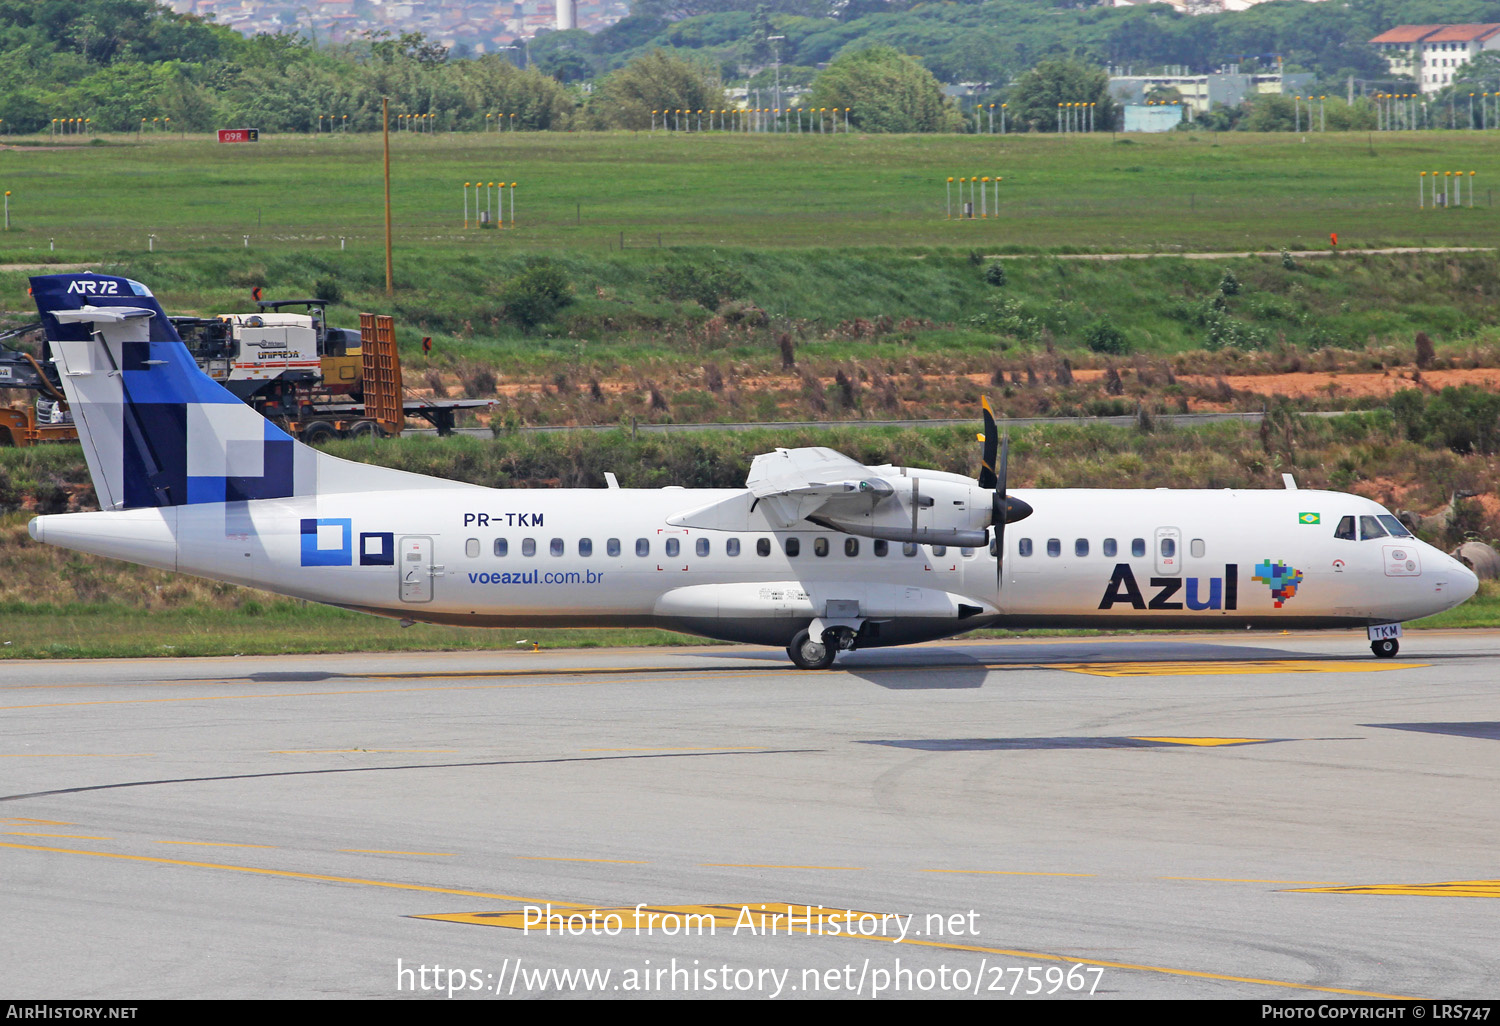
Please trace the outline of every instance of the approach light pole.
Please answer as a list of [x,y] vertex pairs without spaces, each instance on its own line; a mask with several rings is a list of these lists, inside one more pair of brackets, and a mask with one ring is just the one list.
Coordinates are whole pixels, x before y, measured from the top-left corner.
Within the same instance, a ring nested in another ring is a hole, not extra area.
[[780,43],[785,40],[785,35],[773,35],[767,37],[767,41],[773,43],[773,48],[775,72],[775,107],[778,111],[782,109],[782,100],[779,75],[780,57]]
[[382,97],[382,120],[384,151],[383,159],[384,165],[385,261],[386,294],[391,297],[394,293],[393,278],[392,237],[392,227],[390,191],[389,97]]

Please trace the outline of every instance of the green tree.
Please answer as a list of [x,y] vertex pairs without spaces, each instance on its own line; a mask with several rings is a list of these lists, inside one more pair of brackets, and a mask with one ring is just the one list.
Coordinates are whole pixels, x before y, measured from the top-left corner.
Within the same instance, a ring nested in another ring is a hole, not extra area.
[[1108,75],[1104,70],[1076,60],[1049,60],[1041,63],[1020,77],[1012,88],[1008,102],[1017,128],[1033,131],[1058,131],[1060,105],[1066,103],[1094,103],[1094,126],[1097,131],[1113,128],[1120,108],[1110,97],[1108,91]]
[[1493,92],[1500,90],[1500,52],[1488,51],[1480,54],[1454,72],[1454,87],[1462,86],[1465,94],[1470,91],[1482,92],[1486,91]]
[[600,82],[585,110],[585,121],[593,128],[650,129],[654,111],[721,109],[725,107],[724,92],[717,72],[692,59],[659,49],[635,59]]
[[435,41],[431,41],[421,32],[402,33],[394,38],[389,30],[383,29],[365,33],[370,42],[370,51],[377,60],[388,64],[403,60],[410,60],[425,66],[434,66],[444,63],[448,57],[448,48]]
[[1436,395],[1428,396],[1416,389],[1402,390],[1392,397],[1390,409],[1410,440],[1430,445],[1441,444],[1457,452],[1491,454],[1500,449],[1500,397],[1478,385],[1446,386]]
[[539,258],[532,261],[526,270],[509,280],[500,288],[499,297],[506,317],[526,331],[553,319],[558,311],[573,301],[573,287],[562,268],[547,258]]
[[956,131],[961,127],[962,118],[931,73],[915,59],[887,46],[872,46],[843,54],[819,74],[807,99],[807,105],[816,108],[849,109],[849,122],[864,131],[902,133]]
[[506,115],[508,128],[523,130],[561,129],[570,126],[574,112],[574,103],[565,87],[555,78],[541,70],[519,69],[499,56],[492,54],[470,61],[450,62],[442,71],[457,89],[459,101],[454,113],[455,121],[473,128],[487,128],[489,123],[486,114]]
[[539,32],[531,41],[528,52],[531,65],[538,70],[563,82],[575,82],[593,78],[597,70],[593,55],[593,37],[584,30],[574,29],[563,31]]
[[172,129],[204,130],[212,121],[209,105],[190,81],[195,68],[172,61],[149,64],[122,61],[99,69],[60,94],[60,106],[62,110],[87,112],[93,131],[124,132],[137,130],[143,118],[172,117]]

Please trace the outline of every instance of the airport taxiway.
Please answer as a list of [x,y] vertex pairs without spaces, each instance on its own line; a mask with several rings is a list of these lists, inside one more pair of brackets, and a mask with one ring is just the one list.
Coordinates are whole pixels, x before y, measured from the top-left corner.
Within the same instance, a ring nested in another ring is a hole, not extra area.
[[[940,644],[848,654],[831,672],[796,672],[779,651],[727,648],[0,663],[0,852],[7,989],[14,998],[89,998],[556,995],[885,996],[1237,997],[1494,997],[1499,873],[1494,795],[1500,782],[1500,632],[1410,632],[1396,660],[1375,660],[1358,634],[1076,638]],[[524,930],[524,908],[550,905],[572,929]]]

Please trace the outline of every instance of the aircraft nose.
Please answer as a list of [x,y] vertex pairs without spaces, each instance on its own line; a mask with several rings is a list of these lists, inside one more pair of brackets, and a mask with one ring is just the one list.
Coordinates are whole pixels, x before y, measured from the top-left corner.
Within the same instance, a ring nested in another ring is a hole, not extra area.
[[1477,575],[1460,561],[1448,555],[1450,577],[1452,581],[1456,599],[1456,604],[1467,600],[1477,593],[1479,582]]

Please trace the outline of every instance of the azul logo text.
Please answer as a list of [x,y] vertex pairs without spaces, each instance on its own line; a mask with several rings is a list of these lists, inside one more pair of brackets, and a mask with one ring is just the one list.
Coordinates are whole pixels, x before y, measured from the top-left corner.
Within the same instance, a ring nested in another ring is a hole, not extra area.
[[1223,577],[1149,577],[1149,586],[1156,590],[1149,600],[1145,598],[1129,564],[1119,563],[1115,567],[1109,583],[1098,607],[1101,611],[1111,609],[1118,603],[1139,610],[1233,610],[1237,608],[1238,568],[1236,564],[1226,564]]

